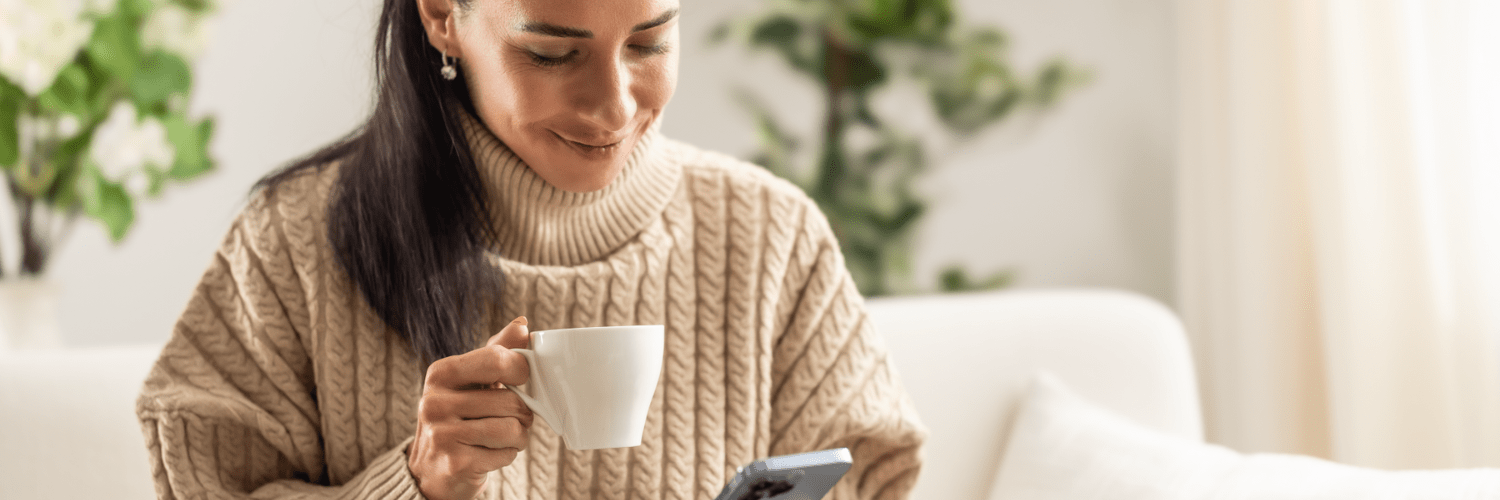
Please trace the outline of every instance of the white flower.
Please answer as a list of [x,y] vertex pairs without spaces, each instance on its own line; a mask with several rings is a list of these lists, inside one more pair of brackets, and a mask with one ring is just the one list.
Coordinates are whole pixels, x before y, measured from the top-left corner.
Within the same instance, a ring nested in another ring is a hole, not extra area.
[[189,60],[196,59],[205,49],[212,30],[202,15],[193,13],[174,3],[162,3],[152,10],[142,29],[142,44],[148,49],[159,48],[184,57]]
[[122,184],[125,190],[137,198],[148,195],[150,184],[150,179],[145,171],[136,171],[129,174]]
[[71,114],[63,114],[58,120],[56,130],[59,138],[67,139],[76,135],[80,128],[80,123],[77,117]]
[[159,120],[149,117],[138,121],[133,104],[122,101],[115,104],[110,114],[95,132],[90,145],[90,157],[107,179],[118,181],[126,180],[127,176],[149,164],[168,169],[175,157],[175,150],[168,141],[165,129]]
[[118,0],[83,0],[83,8],[84,12],[90,12],[102,14],[106,14],[113,11],[118,4]]
[[93,24],[81,16],[85,4],[78,0],[0,0],[0,75],[20,86],[29,96],[35,96],[50,85],[64,65],[73,60],[92,34]]

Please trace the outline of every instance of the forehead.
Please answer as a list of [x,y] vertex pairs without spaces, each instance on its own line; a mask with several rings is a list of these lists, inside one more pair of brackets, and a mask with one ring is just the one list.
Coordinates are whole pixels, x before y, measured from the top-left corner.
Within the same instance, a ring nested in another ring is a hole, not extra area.
[[529,23],[538,23],[592,30],[606,30],[621,27],[626,29],[642,22],[649,21],[668,11],[679,8],[680,0],[476,0],[482,10],[488,6],[497,7],[491,10],[497,17],[495,21],[505,24],[504,28],[519,28]]

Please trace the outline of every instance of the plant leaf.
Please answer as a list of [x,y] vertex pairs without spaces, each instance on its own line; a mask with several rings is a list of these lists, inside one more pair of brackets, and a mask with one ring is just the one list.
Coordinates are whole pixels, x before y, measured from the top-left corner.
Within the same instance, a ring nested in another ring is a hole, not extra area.
[[120,11],[127,15],[138,19],[147,16],[155,6],[153,0],[120,0],[119,4]]
[[848,83],[850,87],[862,92],[867,92],[886,82],[886,71],[882,62],[867,50],[852,49],[845,53],[849,58],[848,63]]
[[751,33],[751,44],[769,47],[779,47],[790,44],[801,35],[802,28],[800,23],[789,15],[773,15],[761,20],[753,26]]
[[174,93],[186,93],[191,90],[192,77],[190,68],[180,57],[160,50],[156,50],[144,57],[129,83],[131,93],[139,108],[148,109],[159,107]]
[[74,114],[81,118],[85,119],[91,115],[88,99],[91,87],[88,73],[79,63],[75,62],[64,66],[53,83],[38,96],[38,104],[47,109]]
[[76,210],[79,202],[78,194],[79,180],[87,160],[86,149],[90,142],[92,133],[84,133],[62,144],[56,156],[60,165],[53,179],[44,196],[56,208],[60,210]]
[[171,114],[162,121],[167,131],[168,140],[174,147],[176,154],[173,164],[165,174],[173,180],[184,181],[192,179],[212,169],[213,163],[207,150],[214,126],[213,118],[205,118],[196,125],[191,124],[180,114]]
[[24,98],[24,94],[21,89],[11,84],[3,78],[0,78],[0,165],[8,169],[14,166],[19,161],[19,140],[17,122],[21,102]]
[[81,185],[78,191],[86,214],[105,226],[112,242],[120,243],[133,223],[134,216],[133,201],[127,191],[120,185],[103,178],[96,168],[89,168],[81,180]]
[[54,153],[51,161],[54,166],[51,178],[42,190],[42,197],[52,201],[54,206],[65,207],[74,200],[73,190],[79,171],[86,160],[85,155],[92,136],[92,132],[85,132],[61,144]]
[[847,14],[847,22],[852,31],[869,41],[885,40],[890,41],[929,42],[941,39],[953,23],[954,14],[949,0],[866,0],[863,12],[851,12]]
[[1061,58],[1054,58],[1041,70],[1034,88],[1035,94],[1035,101],[1042,106],[1051,106],[1068,90],[1089,83],[1092,75],[1088,71],[1074,67]]
[[210,12],[217,7],[215,4],[209,0],[171,0],[172,2],[183,7],[191,12],[198,13],[205,13]]
[[711,30],[708,39],[710,46],[716,46],[726,42],[734,32],[734,24],[727,21],[716,24]]
[[161,169],[151,165],[148,165],[143,169],[148,181],[146,192],[146,196],[150,198],[156,198],[160,196],[163,188],[167,179],[166,172]]
[[939,280],[941,291],[948,292],[956,292],[970,289],[970,281],[966,271],[960,266],[951,266],[944,269],[940,274]]
[[750,32],[750,44],[755,47],[768,48],[782,56],[791,67],[805,74],[817,77],[822,73],[822,65],[814,55],[807,52],[805,37],[817,37],[816,33],[809,32],[802,21],[788,14],[777,14],[770,15],[753,23]]
[[86,53],[91,63],[108,72],[112,78],[128,82],[132,80],[140,58],[139,28],[133,20],[122,12],[99,18],[96,22],[94,31],[86,48]]
[[1015,273],[1011,270],[1004,270],[996,272],[982,280],[973,280],[965,266],[954,264],[946,267],[942,270],[939,279],[940,288],[945,292],[956,292],[999,289],[1008,286],[1014,281]]

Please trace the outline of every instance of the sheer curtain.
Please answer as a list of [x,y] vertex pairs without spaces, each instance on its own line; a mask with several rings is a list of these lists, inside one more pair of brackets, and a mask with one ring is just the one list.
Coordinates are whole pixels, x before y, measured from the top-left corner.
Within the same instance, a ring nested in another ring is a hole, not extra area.
[[1500,1],[1482,0],[1179,0],[1178,305],[1192,335],[1201,374],[1209,439],[1243,450],[1304,453],[1359,465],[1397,469],[1500,466],[1500,36]]

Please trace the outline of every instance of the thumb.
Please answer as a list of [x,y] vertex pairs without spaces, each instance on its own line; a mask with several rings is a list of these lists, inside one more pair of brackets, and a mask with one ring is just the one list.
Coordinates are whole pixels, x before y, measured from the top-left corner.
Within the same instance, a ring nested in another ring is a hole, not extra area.
[[485,346],[499,345],[510,349],[519,348],[526,348],[529,344],[530,335],[527,320],[523,315],[514,320],[500,331],[488,339]]

